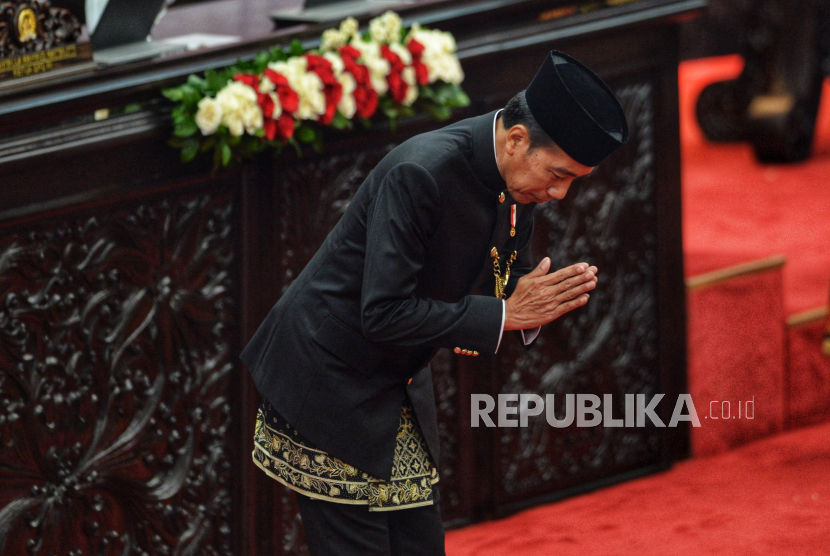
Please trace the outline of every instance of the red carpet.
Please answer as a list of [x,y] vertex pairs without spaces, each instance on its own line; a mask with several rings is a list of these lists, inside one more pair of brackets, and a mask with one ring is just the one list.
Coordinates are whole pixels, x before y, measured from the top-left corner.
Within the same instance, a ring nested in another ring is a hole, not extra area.
[[777,254],[785,254],[788,261],[784,269],[784,300],[786,314],[790,314],[826,305],[830,296],[830,85],[825,84],[813,158],[803,163],[788,165],[761,165],[756,162],[750,146],[745,144],[707,144],[696,121],[694,109],[697,97],[705,85],[714,81],[732,78],[740,72],[742,65],[740,57],[728,56],[683,62],[680,68],[681,136],[682,141],[684,244],[686,275],[693,276],[719,268]]
[[671,471],[626,483],[558,503],[532,509],[499,521],[447,532],[447,556],[614,556],[627,555],[684,556],[713,555],[736,556],[825,556],[830,554],[830,423],[775,436],[714,457],[695,459],[678,464]]

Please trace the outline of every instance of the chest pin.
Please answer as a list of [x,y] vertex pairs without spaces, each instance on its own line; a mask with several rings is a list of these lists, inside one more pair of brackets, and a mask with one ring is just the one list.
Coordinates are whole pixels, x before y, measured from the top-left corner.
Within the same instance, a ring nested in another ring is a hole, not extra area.
[[516,228],[515,230],[516,222],[516,206],[514,203],[511,207],[511,225],[510,236],[513,237],[516,235]]

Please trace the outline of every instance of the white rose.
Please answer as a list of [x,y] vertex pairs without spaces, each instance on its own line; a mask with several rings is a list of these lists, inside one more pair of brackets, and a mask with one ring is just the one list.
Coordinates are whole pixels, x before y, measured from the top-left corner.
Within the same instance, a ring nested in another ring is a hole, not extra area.
[[322,56],[332,64],[332,70],[335,75],[338,75],[344,72],[345,67],[341,57],[337,54],[332,52],[327,52]]
[[346,118],[351,119],[354,115],[356,111],[356,102],[353,94],[356,88],[356,81],[349,73],[344,73],[337,76],[342,88],[342,95],[339,103],[338,104],[338,109]]
[[384,39],[377,42],[386,43],[399,43],[402,25],[402,19],[394,12],[388,11],[370,22],[370,35],[375,36],[372,30],[373,24],[378,30],[379,34]]
[[256,91],[248,85],[238,81],[232,81],[217,94],[216,100],[221,106],[223,110],[232,112],[240,109],[248,102],[256,102],[257,98]]
[[315,73],[307,71],[307,61],[304,56],[290,58],[287,62],[269,63],[269,68],[286,77],[292,89],[297,92],[299,99],[298,109],[293,114],[297,119],[317,120],[320,115],[325,114],[325,99],[322,80]]
[[203,135],[211,135],[216,132],[222,121],[222,109],[218,102],[214,99],[210,97],[205,97],[198,103],[198,110],[195,119],[197,125]]
[[356,38],[350,45],[356,48],[361,54],[360,62],[366,66],[370,74],[370,80],[372,88],[380,95],[385,94],[388,90],[388,84],[386,79],[391,69],[388,61],[382,58],[380,54],[380,46],[376,43],[368,43]]
[[297,90],[300,101],[296,114],[301,119],[315,120],[321,115],[325,113],[325,96],[323,92],[323,83],[319,76],[314,73],[308,72],[300,79]]
[[324,52],[331,51],[335,51],[345,45],[349,41],[349,36],[337,29],[328,29],[322,33],[320,50]]
[[223,119],[223,124],[227,126],[231,135],[234,136],[242,136],[245,130],[245,127],[243,119],[240,113],[236,112],[232,113],[224,114]]
[[262,125],[262,113],[257,103],[257,93],[253,88],[241,82],[232,81],[217,94],[216,102],[221,109],[222,117],[222,124],[226,125],[233,136],[241,136],[246,130],[253,135]]
[[349,17],[341,22],[340,29],[341,32],[348,37],[353,37],[358,31],[359,25],[357,20],[353,17]]
[[418,97],[419,92],[416,77],[416,73],[413,67],[407,67],[401,72],[401,77],[408,85],[406,94],[402,104],[405,106],[411,106]]
[[245,105],[240,114],[245,128],[248,134],[253,135],[259,130],[263,128],[263,114],[261,108],[255,103]]

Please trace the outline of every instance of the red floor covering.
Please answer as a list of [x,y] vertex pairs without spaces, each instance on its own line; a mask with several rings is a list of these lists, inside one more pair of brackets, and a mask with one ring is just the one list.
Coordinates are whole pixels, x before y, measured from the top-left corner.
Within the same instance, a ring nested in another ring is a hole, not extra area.
[[693,276],[727,266],[782,253],[788,261],[784,269],[784,302],[787,315],[826,305],[830,296],[830,85],[825,85],[814,147],[814,156],[806,162],[788,165],[759,165],[748,144],[711,144],[705,140],[695,118],[695,102],[702,88],[710,82],[734,78],[743,67],[740,57],[728,56],[684,62],[679,69],[683,182],[683,217],[685,265],[686,276]]
[[696,556],[701,555],[748,556],[825,556],[830,554],[830,423],[777,435],[713,457],[693,459],[678,464],[670,471],[625,483],[585,495],[525,511],[505,519],[447,532],[447,556],[652,556]]

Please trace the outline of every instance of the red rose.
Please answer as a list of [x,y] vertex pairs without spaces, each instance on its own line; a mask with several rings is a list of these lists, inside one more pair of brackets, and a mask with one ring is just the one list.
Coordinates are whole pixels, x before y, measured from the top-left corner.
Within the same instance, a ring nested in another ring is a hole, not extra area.
[[306,54],[307,64],[307,70],[313,72],[319,76],[323,84],[323,91],[326,102],[326,112],[317,120],[322,124],[327,125],[331,123],[333,119],[339,103],[342,97],[342,87],[333,72],[331,62],[321,56],[310,54]]
[[295,121],[290,115],[284,113],[277,119],[269,118],[265,120],[264,125],[265,137],[269,140],[273,140],[277,135],[285,140],[286,140],[292,137],[294,131]]
[[416,79],[419,85],[427,85],[429,81],[428,69],[425,64],[421,61],[421,57],[426,47],[415,39],[411,39],[406,46],[412,55],[412,67],[414,68],[416,75]]
[[258,104],[262,110],[264,118],[271,118],[273,114],[275,108],[275,104],[273,99],[269,94],[257,93],[258,100]]
[[277,122],[278,128],[278,133],[282,138],[288,139],[292,137],[294,132],[295,124],[294,118],[287,114],[283,113]]
[[425,49],[424,45],[418,41],[414,39],[410,39],[407,44],[407,48],[414,57],[420,57]]
[[400,73],[405,67],[405,65],[399,56],[395,53],[386,45],[381,45],[380,49],[381,51],[381,57],[385,59],[390,63],[391,71],[393,73]]
[[366,118],[370,118],[376,111],[378,104],[378,94],[370,85],[361,85],[356,88],[354,92],[354,96],[356,104],[356,112],[359,117]]
[[279,99],[284,112],[293,113],[298,109],[299,103],[299,95],[290,86],[286,77],[270,69],[266,69],[263,74],[274,84],[276,88],[275,92]]
[[263,125],[263,129],[265,134],[265,138],[269,140],[273,140],[276,135],[277,129],[277,121],[269,117],[264,120]]
[[234,80],[239,81],[251,87],[258,92],[259,90],[259,80],[257,76],[248,74],[235,74],[233,77]]

